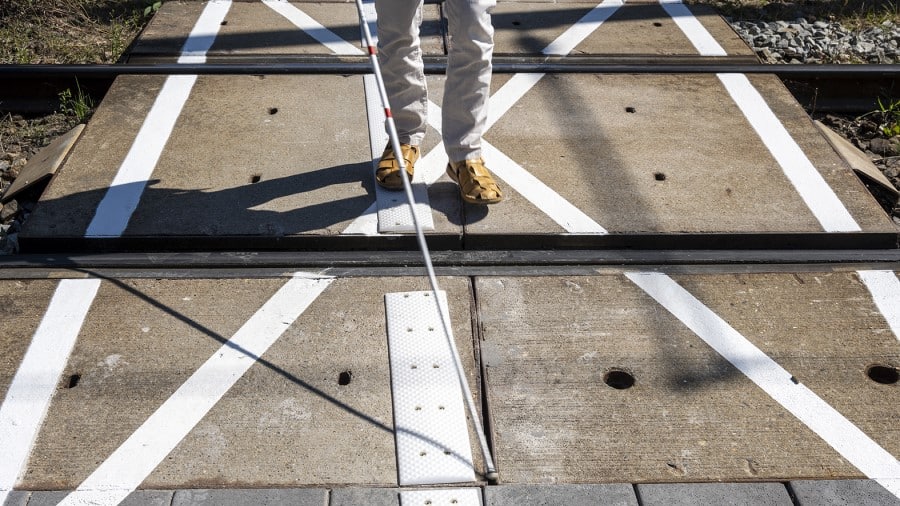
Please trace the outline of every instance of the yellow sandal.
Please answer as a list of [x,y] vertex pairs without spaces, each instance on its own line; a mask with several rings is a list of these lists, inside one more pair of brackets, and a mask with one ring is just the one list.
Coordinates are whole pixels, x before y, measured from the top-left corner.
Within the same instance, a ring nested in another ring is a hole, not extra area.
[[462,199],[467,203],[488,205],[500,202],[503,198],[501,190],[484,164],[482,158],[449,163],[446,170],[451,179],[459,185]]
[[[387,189],[396,190],[403,188],[403,183],[400,177],[400,165],[389,143],[384,151],[375,173],[376,180],[379,185]],[[400,148],[404,159],[409,180],[412,181],[414,170],[414,166],[419,158],[419,147],[406,144],[401,144]]]

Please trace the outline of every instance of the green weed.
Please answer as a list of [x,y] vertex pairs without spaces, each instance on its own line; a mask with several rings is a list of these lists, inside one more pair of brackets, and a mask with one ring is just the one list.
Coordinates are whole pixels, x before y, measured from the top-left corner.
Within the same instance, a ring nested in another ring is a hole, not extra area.
[[76,91],[74,92],[70,89],[66,89],[59,94],[60,108],[60,112],[68,116],[74,117],[80,122],[85,122],[93,112],[95,105],[93,98],[82,90],[76,80]]

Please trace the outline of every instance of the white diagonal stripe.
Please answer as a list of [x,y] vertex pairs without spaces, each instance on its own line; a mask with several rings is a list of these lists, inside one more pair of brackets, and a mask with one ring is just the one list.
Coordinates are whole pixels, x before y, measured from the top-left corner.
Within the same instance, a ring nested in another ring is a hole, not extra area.
[[346,41],[324,26],[312,18],[294,5],[284,0],[263,0],[263,3],[284,17],[305,33],[330,49],[333,53],[341,55],[359,55],[364,53],[360,48]]
[[23,473],[34,442],[46,416],[50,403],[87,314],[101,283],[99,279],[74,279],[60,281],[51,300],[0,406],[0,446],[4,455],[0,460],[0,505],[4,504],[9,493]]
[[[111,184],[98,206],[93,217],[86,230],[85,237],[120,237],[124,232],[136,208],[185,104],[197,79],[196,75],[168,76]],[[231,0],[212,0],[204,8],[182,49],[179,63],[205,63],[206,53],[213,44],[216,34],[231,5]]]
[[624,3],[622,0],[605,0],[592,9],[584,16],[549,45],[541,51],[546,55],[566,55],[569,53],[613,15]]
[[831,446],[845,459],[868,477],[875,480],[900,499],[900,464],[897,459],[874,441],[851,422],[803,384],[796,384],[791,380],[792,375],[758,348],[670,277],[662,273],[632,272],[625,275],[648,294],[782,406]]
[[894,272],[889,270],[871,270],[867,271],[858,271],[859,276],[871,294],[876,305],[897,339],[900,340],[900,280]]
[[[742,74],[716,74],[743,114],[812,213],[826,232],[860,232],[860,227],[828,184],[746,76]],[[702,56],[725,56],[726,52],[680,0],[661,0],[662,5]]]
[[149,475],[244,374],[319,296],[334,279],[313,277],[299,272],[286,283],[224,344],[189,378],[75,490],[62,501],[60,505],[115,505],[122,501],[142,483]]
[[569,233],[578,234],[607,234],[606,230],[595,221],[499,150],[484,140],[483,147],[486,155],[491,161],[490,170],[500,177],[520,194],[562,227]]

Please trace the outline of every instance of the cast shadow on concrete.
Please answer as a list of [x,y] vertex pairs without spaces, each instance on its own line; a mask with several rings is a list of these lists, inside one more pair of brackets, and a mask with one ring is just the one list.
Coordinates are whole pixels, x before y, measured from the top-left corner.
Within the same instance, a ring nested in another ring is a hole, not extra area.
[[[239,352],[269,370],[279,375],[294,385],[307,391],[325,402],[330,403],[351,415],[382,431],[389,433],[401,432],[412,436],[427,444],[437,447],[461,462],[468,465],[473,464],[470,460],[426,435],[403,429],[397,429],[393,426],[374,417],[361,410],[346,403],[298,377],[293,373],[250,351],[233,343],[226,337],[184,314],[118,279],[87,269],[72,269],[94,278],[100,279],[111,284],[194,329],[210,339]],[[385,385],[385,389],[390,389],[390,385]],[[335,371],[336,378],[340,371]]]
[[[243,178],[241,184],[228,188],[216,189],[164,187],[165,179],[154,179],[72,194],[59,198],[42,200],[38,205],[36,220],[37,235],[52,235],[60,229],[52,223],[79,220],[81,225],[72,224],[70,232],[82,235],[101,201],[125,202],[140,197],[123,236],[160,237],[262,237],[273,238],[302,235],[337,235],[343,225],[360,217],[375,201],[375,189],[370,160],[301,172],[269,179],[263,174],[253,174],[253,169],[248,167],[246,176],[239,170],[231,170]],[[453,225],[462,225],[457,185],[441,181],[432,185],[430,199],[435,213],[443,213]],[[127,207],[116,204],[115,209]]]

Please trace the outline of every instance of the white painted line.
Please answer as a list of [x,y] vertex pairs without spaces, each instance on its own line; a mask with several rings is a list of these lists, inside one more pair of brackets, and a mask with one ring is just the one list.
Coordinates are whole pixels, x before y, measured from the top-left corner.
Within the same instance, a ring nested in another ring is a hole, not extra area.
[[566,55],[569,53],[613,15],[624,3],[622,0],[605,0],[590,11],[549,45],[541,51],[546,55]]
[[4,456],[0,459],[0,505],[4,504],[9,493],[24,472],[32,447],[45,418],[53,395],[56,390],[83,323],[100,285],[100,279],[73,279],[60,281],[27,350],[0,406],[0,447]]
[[[130,149],[106,193],[99,204],[84,237],[120,237],[124,232],[151,176],[197,79],[197,75],[182,75],[168,77],[142,125]],[[215,36],[231,5],[231,0],[212,0],[205,7],[183,47],[179,63],[204,63],[206,52],[214,42]]]
[[831,446],[844,458],[869,478],[877,481],[894,495],[900,498],[900,464],[897,459],[865,434],[861,430],[803,384],[795,384],[790,373],[783,368],[667,275],[659,273],[633,272],[625,275],[647,293],[781,405]]
[[[828,184],[746,76],[742,74],[717,74],[719,79],[769,151],[780,166],[788,179],[826,232],[856,232],[862,230]],[[662,0],[661,4],[702,56],[723,56],[727,54],[723,48],[680,0]]]
[[504,115],[532,88],[546,75],[542,73],[519,73],[514,75],[490,97],[490,105],[486,125],[486,129],[490,128]]
[[212,46],[220,29],[221,25],[231,6],[231,0],[211,0],[204,9],[194,26],[181,50],[181,55],[177,63],[205,63],[207,53]]
[[826,232],[855,232],[862,231],[860,227],[823,177],[808,158],[745,75],[739,74],[718,74],[718,77],[771,154],[781,167],[784,173]]
[[491,161],[489,169],[493,172],[569,233],[578,234],[607,234],[606,230],[599,224],[499,150],[484,140],[483,149],[487,158]]
[[196,80],[197,75],[168,76],[129,151],[106,193],[98,206],[85,234],[86,237],[120,237],[124,232],[151,176]]
[[900,281],[894,272],[889,270],[877,271],[858,271],[858,275],[870,292],[877,307],[893,332],[896,338],[900,341]]
[[316,299],[333,282],[332,278],[317,278],[304,274],[297,274],[286,283],[224,344],[77,488],[62,501],[60,505],[116,505],[135,490],[227,392]]
[[706,29],[681,0],[660,0],[660,4],[691,42],[701,55],[706,56],[727,56],[727,52]]
[[[453,336],[445,336],[440,314],[431,291],[386,293],[385,300],[397,457],[398,477],[400,486],[455,483],[475,481],[475,476],[462,389],[449,341]],[[441,291],[437,294],[444,313],[449,315],[445,292]]]
[[410,490],[400,491],[400,502],[401,506],[481,506],[481,490],[477,488],[463,488],[459,489]]
[[284,0],[263,0],[263,3],[284,17],[301,30],[319,42],[327,47],[336,54],[343,55],[355,55],[364,54],[362,49],[346,41],[299,9],[294,5]]

